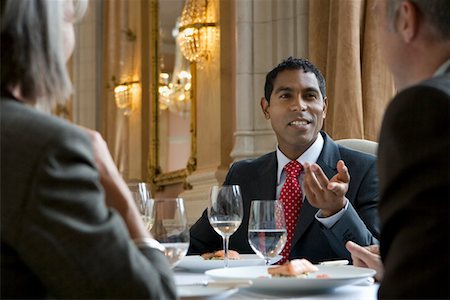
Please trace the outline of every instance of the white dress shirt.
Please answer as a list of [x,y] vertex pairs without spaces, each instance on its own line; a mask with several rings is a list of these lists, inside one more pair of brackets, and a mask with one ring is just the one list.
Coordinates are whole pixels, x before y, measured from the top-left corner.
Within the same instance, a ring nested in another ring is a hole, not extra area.
[[450,67],[450,58],[440,66],[436,71],[433,76],[433,77],[444,74],[446,70]]

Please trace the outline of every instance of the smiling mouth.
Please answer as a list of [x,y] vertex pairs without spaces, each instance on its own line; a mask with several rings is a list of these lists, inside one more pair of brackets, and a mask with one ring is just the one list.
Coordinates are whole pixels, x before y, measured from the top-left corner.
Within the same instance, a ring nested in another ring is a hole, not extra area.
[[306,120],[297,120],[295,121],[289,122],[288,125],[291,126],[305,126],[311,123],[312,122],[310,122]]

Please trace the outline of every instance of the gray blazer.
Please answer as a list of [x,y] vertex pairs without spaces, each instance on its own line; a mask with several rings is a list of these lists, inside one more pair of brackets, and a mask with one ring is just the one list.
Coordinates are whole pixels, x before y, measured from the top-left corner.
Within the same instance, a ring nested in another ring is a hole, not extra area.
[[[339,159],[344,160],[349,170],[351,178],[348,191],[346,195],[350,202],[348,209],[339,221],[330,229],[326,229],[314,216],[318,209],[311,206],[306,198],[294,234],[290,258],[306,258],[313,262],[318,262],[323,260],[343,258],[352,259],[349,253],[345,248],[345,242],[351,240],[362,245],[378,243],[379,225],[377,212],[378,196],[378,179],[375,164],[376,158],[372,155],[354,151],[338,145],[325,133],[321,132],[324,139],[324,146],[317,162],[329,179],[337,173],[336,166]],[[277,170],[276,151],[253,160],[246,160],[234,163],[228,173],[224,184],[237,184],[241,186],[244,206],[244,217],[241,226],[230,238],[230,248],[242,253],[253,253],[247,239],[248,224],[251,201],[258,199],[275,199],[276,194]],[[206,210],[201,217],[191,228],[191,245],[189,250],[191,254],[208,252],[222,248],[221,238],[209,225]]]
[[42,113],[17,101],[2,97],[0,102],[1,126],[1,298],[42,298],[46,297],[69,298],[128,298],[172,299],[176,297],[172,273],[167,261],[162,253],[154,249],[138,249],[131,240],[122,218],[114,211],[105,206],[104,195],[93,159],[90,141],[81,130],[63,120]]
[[392,299],[403,298],[449,299],[450,257],[449,239],[450,199],[450,67],[445,74],[428,80],[402,91],[392,100],[384,116],[379,145],[380,199],[380,218],[382,226],[380,249],[385,268],[385,274],[379,290],[380,298]]

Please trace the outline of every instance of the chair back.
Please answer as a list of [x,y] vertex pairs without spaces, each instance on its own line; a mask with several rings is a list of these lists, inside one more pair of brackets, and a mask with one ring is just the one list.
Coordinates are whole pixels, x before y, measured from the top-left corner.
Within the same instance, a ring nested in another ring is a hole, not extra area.
[[361,139],[342,139],[340,140],[336,140],[335,142],[340,145],[344,146],[351,149],[366,153],[371,154],[376,156],[377,154],[378,143],[373,141]]

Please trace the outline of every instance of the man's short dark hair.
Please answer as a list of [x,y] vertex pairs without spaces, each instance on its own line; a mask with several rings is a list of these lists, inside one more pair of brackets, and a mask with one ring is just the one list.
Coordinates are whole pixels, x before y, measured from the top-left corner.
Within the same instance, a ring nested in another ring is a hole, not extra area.
[[266,75],[266,78],[264,90],[264,95],[267,101],[270,102],[270,97],[272,93],[273,89],[273,83],[279,73],[285,70],[298,70],[303,69],[305,73],[310,72],[314,73],[317,79],[319,86],[320,91],[323,97],[327,96],[326,95],[326,85],[325,80],[322,74],[317,67],[306,59],[289,57],[290,58],[285,59]]

